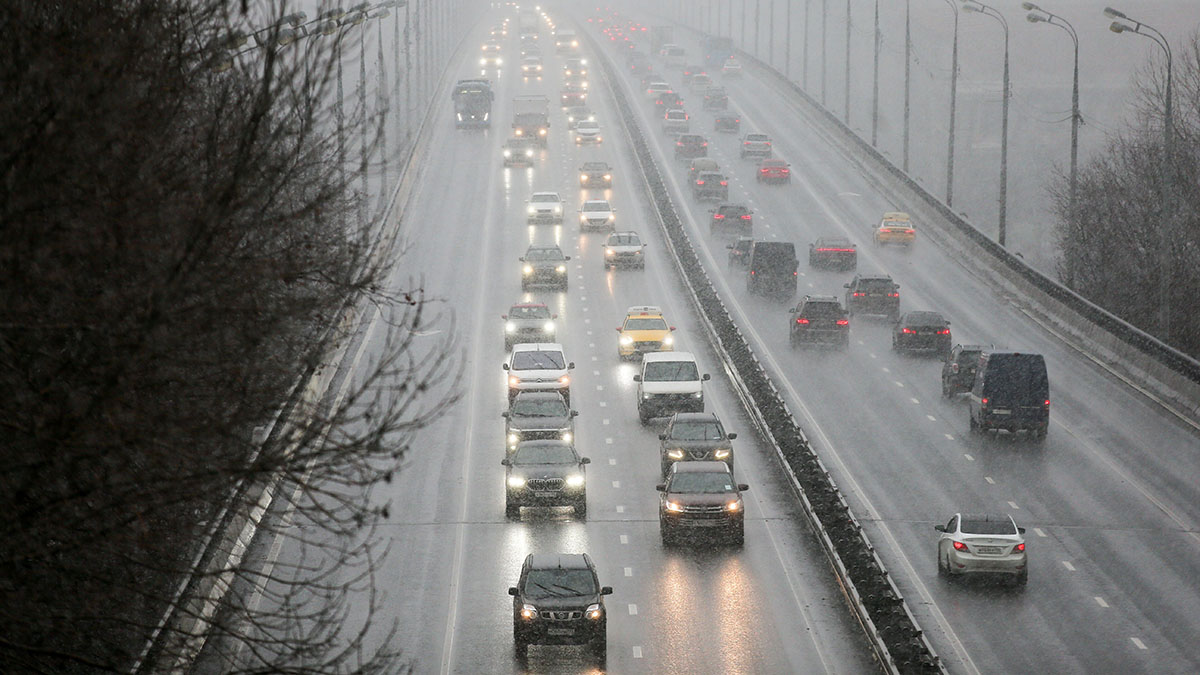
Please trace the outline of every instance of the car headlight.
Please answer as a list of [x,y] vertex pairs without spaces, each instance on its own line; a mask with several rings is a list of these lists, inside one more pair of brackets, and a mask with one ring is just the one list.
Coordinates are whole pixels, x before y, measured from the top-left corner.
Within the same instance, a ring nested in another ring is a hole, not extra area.
[[520,439],[519,433],[513,432],[508,435],[508,441],[510,445],[516,444]]
[[573,434],[569,431],[564,431],[560,437],[562,441],[569,442],[573,442]]
[[525,152],[526,157],[533,157],[534,153],[532,149],[527,149]]
[[566,272],[566,268],[564,265],[560,265],[555,268],[557,273],[561,274]]
[[544,332],[549,333],[553,333],[555,330],[555,324],[551,321],[549,321],[544,324],[543,328]]
[[532,605],[528,604],[524,604],[521,611],[521,615],[523,619],[530,620],[537,618],[537,612],[536,608]]
[[561,213],[562,209],[562,205],[554,205],[553,209],[555,213]]
[[519,488],[524,486],[526,482],[522,476],[508,476],[507,483],[509,487]]
[[487,59],[485,58],[481,58],[480,61],[480,65],[486,65],[487,61]]
[[[503,151],[503,155],[506,159],[507,158],[511,157],[511,150],[507,149]],[[460,118],[461,120],[461,116],[460,114]]]
[[588,182],[589,178],[588,175],[582,175],[580,176],[580,180],[583,184],[584,183]]
[[674,341],[673,336],[667,335],[662,339],[661,343],[665,345],[672,345]]
[[523,269],[523,273],[526,275],[529,275],[533,273],[533,267],[530,265],[525,265]]
[[733,512],[740,511],[742,507],[742,503],[740,499],[731,501],[726,504],[726,510]]
[[569,376],[565,375],[561,377],[560,377],[558,381],[561,384],[565,385],[569,385],[570,381],[570,380]]
[[684,453],[682,449],[673,449],[668,451],[668,457],[674,459],[679,460],[684,458]]
[[605,251],[605,255],[608,256],[612,256],[616,253],[611,249],[607,249],[606,247]]
[[572,487],[580,487],[584,485],[584,476],[581,474],[573,474],[567,477],[566,482],[567,486]]
[[530,214],[535,214],[536,212],[536,207],[532,204],[528,206],[527,211]]
[[595,604],[589,605],[585,611],[586,618],[593,620],[597,620],[603,617],[603,608],[597,603]]
[[518,136],[522,136],[524,132],[523,131],[522,129],[517,129],[514,131],[514,135]]
[[696,392],[691,396],[694,398],[698,399],[703,397],[703,393],[701,390],[700,392]]
[[521,382],[520,378],[514,376],[510,376],[508,381],[510,386],[513,387],[518,386]]
[[670,501],[666,501],[666,509],[671,512],[681,513],[685,509],[682,505],[676,502]]
[[498,57],[495,60],[496,65],[501,65],[502,63],[502,59]]
[[603,179],[606,181],[611,181],[611,175],[607,174],[603,176]]
[[731,451],[728,449],[721,448],[723,449],[717,449],[714,453],[714,457],[717,459],[725,459],[730,455]]
[[543,128],[541,129],[539,129],[539,135],[543,135],[543,136],[547,134],[547,130]]
[[620,337],[620,344],[625,345],[632,345],[634,341],[631,336],[624,335]]

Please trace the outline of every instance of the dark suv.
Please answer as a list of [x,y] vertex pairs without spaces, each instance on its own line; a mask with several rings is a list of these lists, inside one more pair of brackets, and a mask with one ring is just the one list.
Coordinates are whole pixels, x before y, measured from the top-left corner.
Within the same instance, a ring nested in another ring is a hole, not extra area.
[[899,285],[894,283],[891,277],[886,275],[857,275],[852,281],[843,285],[847,290],[845,296],[845,305],[850,316],[861,314],[886,315],[893,321],[899,318]]
[[704,538],[701,543],[710,543],[709,538],[718,532],[725,535],[738,547],[744,543],[744,503],[741,493],[749,489],[748,485],[735,483],[732,473],[724,462],[716,461],[675,462],[671,467],[665,483],[655,486],[660,493],[660,533],[664,547],[676,542],[680,530],[693,530]]
[[985,347],[981,345],[960,345],[954,346],[943,364],[941,377],[942,387],[942,395],[947,398],[970,391],[973,386],[979,359]]
[[602,662],[606,660],[607,634],[607,619],[603,596],[613,594],[610,586],[600,586],[594,563],[587,554],[529,554],[523,563],[517,585],[509,588],[509,595],[513,597],[513,624],[514,648],[517,658],[525,660],[529,644],[587,645]]
[[728,256],[728,265],[731,269],[737,266],[744,267],[748,266],[749,258],[749,253],[754,240],[750,237],[740,237],[738,240],[726,247],[729,251]]
[[677,139],[674,154],[675,159],[692,159],[707,156],[708,144],[707,140],[703,135],[683,133]]
[[560,440],[573,443],[574,431],[574,419],[579,413],[574,410],[570,410],[563,396],[557,392],[524,391],[516,395],[508,411],[502,412],[502,417],[506,420],[505,429],[506,444],[509,450],[514,450],[519,442],[526,440]]
[[718,172],[701,172],[693,182],[692,188],[694,199],[703,200],[707,199],[721,201],[728,199],[728,181],[725,175]]
[[659,435],[661,472],[665,479],[673,463],[681,461],[703,461],[712,460],[726,462],[732,472],[734,460],[732,442],[737,437],[736,433],[726,433],[718,417],[713,413],[674,413],[670,419],[665,432]]
[[756,241],[751,246],[748,265],[747,290],[750,294],[773,295],[789,298],[795,293],[797,285],[797,271],[798,263],[795,252],[795,247],[792,242]]
[[789,342],[793,348],[805,343],[830,344],[844,349],[848,347],[850,326],[847,314],[835,296],[805,296],[799,305],[791,309],[792,319],[790,323]]
[[506,469],[506,517],[514,519],[519,517],[521,506],[572,506],[578,518],[586,517],[586,483],[584,466],[590,463],[590,458],[579,456],[572,443],[561,440],[531,440],[518,442],[515,447],[501,463]]
[[728,96],[724,87],[710,87],[705,90],[702,109],[707,110],[725,110],[728,105]]
[[809,267],[843,271],[854,270],[856,266],[857,254],[855,244],[843,237],[820,237],[809,246]]
[[1029,431],[1039,443],[1044,440],[1048,431],[1050,401],[1047,371],[1043,355],[1008,351],[984,351],[980,356],[975,379],[969,398],[971,433],[982,433],[996,428],[1012,432]]
[[748,206],[738,203],[724,203],[709,211],[711,215],[710,224],[710,235],[728,234],[748,236],[752,234],[753,226],[753,212]]
[[927,311],[916,311],[903,314],[893,327],[892,344],[893,350],[904,352],[924,351],[943,356],[950,352],[952,341],[950,322],[939,313]]

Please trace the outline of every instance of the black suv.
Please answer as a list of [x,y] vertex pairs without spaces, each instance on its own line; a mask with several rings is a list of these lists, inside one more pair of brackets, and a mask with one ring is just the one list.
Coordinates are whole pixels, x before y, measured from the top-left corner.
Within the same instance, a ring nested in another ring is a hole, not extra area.
[[941,375],[942,389],[942,395],[947,398],[970,391],[973,386],[979,359],[985,347],[981,345],[960,345],[954,346],[944,362]]
[[756,241],[752,244],[749,256],[747,283],[747,291],[752,294],[771,295],[789,298],[795,293],[797,285],[797,271],[798,263],[795,252],[795,245],[791,242]]
[[753,228],[753,212],[748,206],[738,203],[724,203],[709,211],[711,215],[710,224],[710,235],[725,234],[748,236],[752,234]]
[[1029,431],[1038,442],[1044,441],[1048,431],[1050,401],[1047,370],[1042,354],[1005,351],[984,351],[980,356],[975,379],[969,398],[971,433],[982,433],[996,428],[1012,432]]
[[685,133],[678,136],[676,143],[674,154],[675,159],[692,159],[707,156],[708,144],[707,140],[704,136],[697,134],[689,134]]
[[600,189],[612,187],[612,177],[613,169],[607,162],[599,161],[584,162],[580,169],[580,184],[582,189]]
[[514,648],[517,658],[525,660],[529,644],[587,645],[602,662],[606,660],[607,634],[607,618],[603,596],[613,594],[611,586],[600,586],[594,563],[587,554],[529,554],[523,563],[517,585],[509,588],[509,595],[513,596],[513,624]]
[[506,420],[505,433],[507,448],[514,451],[518,443],[527,440],[560,440],[573,443],[574,435],[574,418],[578,415],[578,411],[570,410],[563,396],[557,392],[524,391],[516,394],[508,411],[503,412],[501,416]]
[[902,352],[925,351],[944,356],[950,352],[952,341],[950,322],[939,313],[927,311],[916,311],[903,314],[893,327],[892,342],[893,350]]
[[809,246],[809,267],[843,271],[852,270],[856,268],[857,253],[855,245],[844,237],[820,237]]
[[725,175],[718,172],[701,172],[693,182],[692,188],[694,199],[703,200],[707,199],[721,201],[728,199],[728,181]]
[[725,534],[735,545],[740,546],[744,543],[744,503],[741,493],[749,489],[748,485],[735,483],[732,473],[724,462],[716,461],[676,462],[671,467],[665,483],[655,486],[660,493],[660,532],[663,545],[668,546],[676,542],[680,530],[694,530],[705,539],[700,543],[710,543],[709,537],[718,532]]
[[790,323],[789,342],[793,348],[805,343],[831,344],[844,349],[849,346],[849,320],[846,312],[835,296],[805,296],[799,305],[791,309],[792,319]]
[[725,247],[729,250],[728,257],[728,265],[732,270],[735,266],[746,267],[749,261],[749,253],[754,240],[750,237],[740,237],[737,241]]
[[714,126],[714,131],[721,132],[736,133],[740,131],[740,116],[735,113],[723,113],[715,117]]
[[732,442],[737,437],[736,433],[726,433],[718,417],[713,413],[674,413],[669,421],[665,432],[659,435],[661,472],[664,478],[668,475],[671,466],[678,461],[701,461],[712,460],[726,462],[732,473],[734,460]]
[[843,285],[847,289],[844,302],[849,315],[864,314],[885,315],[894,321],[899,318],[899,285],[894,283],[891,277],[886,275],[858,275],[849,283]]
[[707,110],[725,110],[728,105],[728,96],[724,87],[710,87],[705,90],[702,109]]
[[584,466],[590,463],[590,458],[579,456],[572,443],[561,440],[532,440],[518,442],[515,447],[501,463],[506,469],[506,518],[519,518],[521,506],[573,506],[577,517],[582,518],[586,516],[586,482]]
[[571,258],[564,255],[559,247],[555,246],[543,247],[531,246],[520,260],[523,264],[522,269],[522,290],[527,291],[534,286],[548,286],[557,288],[564,291],[568,290],[568,270],[566,264]]

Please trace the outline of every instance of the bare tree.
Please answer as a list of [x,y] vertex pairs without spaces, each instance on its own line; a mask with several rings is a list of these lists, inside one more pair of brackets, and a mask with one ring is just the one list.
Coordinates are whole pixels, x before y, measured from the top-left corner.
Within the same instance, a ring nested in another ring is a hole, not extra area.
[[[243,7],[220,0],[13,0],[0,4],[0,88],[0,391],[0,508],[7,515],[0,527],[0,672],[124,672],[137,663],[147,639],[158,634],[154,659],[189,658],[197,640],[231,658],[221,669],[267,672],[379,671],[395,667],[397,656],[339,628],[351,597],[371,598],[371,573],[383,552],[369,534],[388,509],[371,501],[370,491],[398,471],[407,435],[454,398],[449,389],[427,394],[430,383],[454,378],[452,344],[418,350],[412,339],[431,319],[427,300],[417,287],[388,288],[390,260],[374,227],[346,227],[361,198],[343,186],[330,119],[331,85],[338,48],[313,40],[288,51],[264,50],[238,60],[230,72],[214,73],[210,38],[244,22]],[[247,563],[194,565],[218,517],[246,520],[270,488],[291,520],[262,526],[297,538],[319,557],[269,569]],[[298,396],[298,387],[349,334],[345,320],[372,302],[393,322],[388,343],[335,403]],[[194,613],[176,594],[181,581],[219,580],[215,611],[160,627],[161,616]],[[252,429],[273,420],[282,408],[290,412],[268,444],[253,443]],[[366,111],[355,111],[346,125],[365,134]]]
[[1166,65],[1148,64],[1139,73],[1135,116],[1127,128],[1111,136],[1105,149],[1080,168],[1077,218],[1071,222],[1069,186],[1061,175],[1052,186],[1060,248],[1059,276],[1069,287],[1149,333],[1158,333],[1161,275],[1169,273],[1171,340],[1174,346],[1194,356],[1200,355],[1200,317],[1189,300],[1200,295],[1200,34],[1193,34],[1176,58],[1174,66],[1174,111],[1173,147],[1167,153],[1163,130],[1166,89]]

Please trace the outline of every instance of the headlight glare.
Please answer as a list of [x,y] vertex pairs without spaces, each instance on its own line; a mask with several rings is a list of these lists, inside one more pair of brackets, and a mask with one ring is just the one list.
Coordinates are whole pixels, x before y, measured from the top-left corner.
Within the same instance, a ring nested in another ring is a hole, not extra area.
[[511,333],[515,331],[516,329],[516,323],[510,321],[506,323],[506,331]]
[[594,620],[600,619],[603,615],[603,608],[597,603],[595,604],[589,605],[585,611],[587,618]]
[[620,337],[620,343],[623,345],[632,345],[634,341],[632,337],[624,335]]
[[522,606],[521,615],[523,619],[530,620],[537,618],[537,609],[532,605],[526,604]]
[[519,434],[515,433],[510,433],[508,436],[508,441],[510,445],[516,444],[520,439]]
[[667,453],[670,458],[678,460],[683,459],[684,453],[682,449],[672,449]]
[[521,382],[520,378],[513,376],[509,376],[508,382],[510,387],[514,387],[518,386]]
[[714,457],[717,459],[723,459],[727,458],[730,454],[730,450],[722,448],[723,449],[717,449],[714,453]]
[[678,513],[683,512],[684,509],[682,505],[676,502],[670,501],[666,501],[666,509],[671,512],[675,512]]
[[742,506],[741,499],[737,500],[731,501],[726,504],[726,509],[729,511],[740,511]]
[[533,267],[530,265],[525,265],[523,269],[523,273],[526,275],[529,275],[533,273]]
[[507,484],[511,487],[517,488],[525,486],[525,480],[522,476],[510,476],[507,480]]
[[555,330],[555,324],[551,321],[549,321],[544,324],[543,328],[544,332],[549,333],[553,333]]
[[566,479],[566,484],[571,487],[580,487],[584,485],[584,476],[580,474],[572,474]]
[[560,265],[555,268],[557,272],[561,274],[566,272],[566,268],[564,265]]
[[667,345],[672,345],[674,341],[673,336],[667,335],[661,340],[662,344]]

